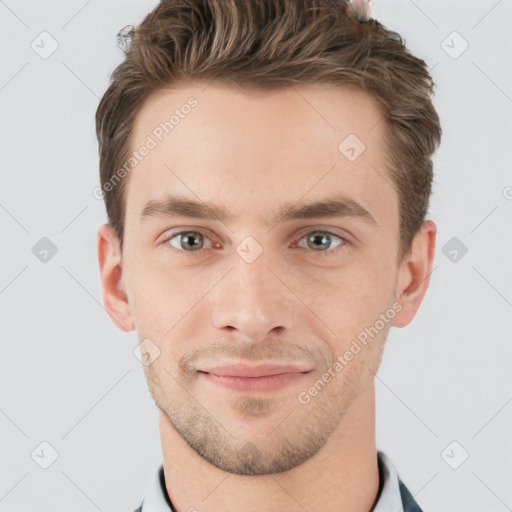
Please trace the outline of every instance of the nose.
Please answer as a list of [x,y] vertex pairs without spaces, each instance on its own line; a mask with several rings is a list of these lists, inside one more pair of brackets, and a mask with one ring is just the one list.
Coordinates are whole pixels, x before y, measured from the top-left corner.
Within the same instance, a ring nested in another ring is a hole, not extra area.
[[250,342],[258,342],[274,335],[283,336],[294,327],[300,302],[287,287],[286,276],[281,274],[268,264],[268,260],[262,256],[250,264],[241,259],[235,262],[234,267],[216,288],[212,313],[212,321],[215,328],[229,332],[229,336],[233,336],[235,330],[242,339]]

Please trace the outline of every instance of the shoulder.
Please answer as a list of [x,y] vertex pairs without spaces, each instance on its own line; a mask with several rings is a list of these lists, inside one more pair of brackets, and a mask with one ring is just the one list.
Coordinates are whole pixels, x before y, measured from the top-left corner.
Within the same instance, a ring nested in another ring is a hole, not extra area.
[[400,494],[403,508],[403,512],[423,512],[408,489],[400,478],[398,476],[398,481]]

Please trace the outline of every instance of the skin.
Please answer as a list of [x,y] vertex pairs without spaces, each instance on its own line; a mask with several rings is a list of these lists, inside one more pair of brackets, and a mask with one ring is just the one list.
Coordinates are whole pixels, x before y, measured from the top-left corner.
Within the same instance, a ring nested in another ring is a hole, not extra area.
[[[150,364],[143,365],[149,390],[161,414],[159,423],[167,491],[177,511],[225,512],[254,511],[370,511],[376,502],[379,483],[375,437],[375,375],[379,367],[389,327],[404,327],[412,321],[428,287],[435,252],[436,224],[426,220],[415,237],[410,255],[399,262],[399,200],[386,175],[382,115],[368,94],[343,87],[293,87],[270,92],[247,91],[214,84],[184,83],[152,93],[136,116],[131,149],[139,148],[155,128],[193,95],[199,104],[129,173],[123,249],[108,223],[98,229],[97,245],[104,304],[112,321],[123,331],[137,330],[139,340],[149,339],[160,355]],[[218,362],[277,363],[292,362],[310,370],[299,379],[275,391],[239,391],[203,379],[197,370]],[[322,217],[265,225],[264,220],[283,204],[322,200],[341,195],[358,203],[372,215],[375,224],[358,217]],[[228,221],[163,216],[140,219],[146,202],[172,194],[224,206],[234,217]],[[332,372],[335,361],[349,350],[357,336],[391,310],[395,314],[339,372]],[[348,160],[337,147],[352,132],[367,146],[355,161]],[[331,379],[306,403],[300,403],[298,394],[306,392],[331,368]],[[250,264],[236,250],[240,245],[254,255],[255,248],[241,243],[250,235],[263,250]],[[180,231],[194,232],[191,240],[175,234]],[[307,235],[321,230],[316,241]]]

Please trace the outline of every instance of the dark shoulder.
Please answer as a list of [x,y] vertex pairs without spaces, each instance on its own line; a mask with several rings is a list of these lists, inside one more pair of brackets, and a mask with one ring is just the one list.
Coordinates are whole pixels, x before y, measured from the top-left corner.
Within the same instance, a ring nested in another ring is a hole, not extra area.
[[141,512],[142,510],[142,506],[142,505],[138,507],[140,508],[138,508],[133,512]]
[[423,512],[408,489],[405,485],[400,478],[398,478],[399,488],[404,512]]

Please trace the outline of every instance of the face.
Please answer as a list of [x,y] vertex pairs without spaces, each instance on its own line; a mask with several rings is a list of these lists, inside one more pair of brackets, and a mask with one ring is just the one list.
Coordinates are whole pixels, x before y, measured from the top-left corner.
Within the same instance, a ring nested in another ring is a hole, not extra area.
[[380,363],[387,333],[403,312],[399,301],[401,272],[398,266],[399,220],[398,197],[384,168],[385,152],[380,111],[365,93],[339,87],[298,87],[269,92],[258,92],[196,83],[159,91],[148,98],[135,119],[131,150],[147,153],[131,170],[126,191],[126,211],[122,261],[122,287],[126,294],[127,311],[121,322],[127,330],[135,328],[149,355],[144,368],[151,397],[188,444],[207,461],[225,471],[242,474],[264,474],[290,470],[318,452],[343,420],[348,408],[372,382]]

